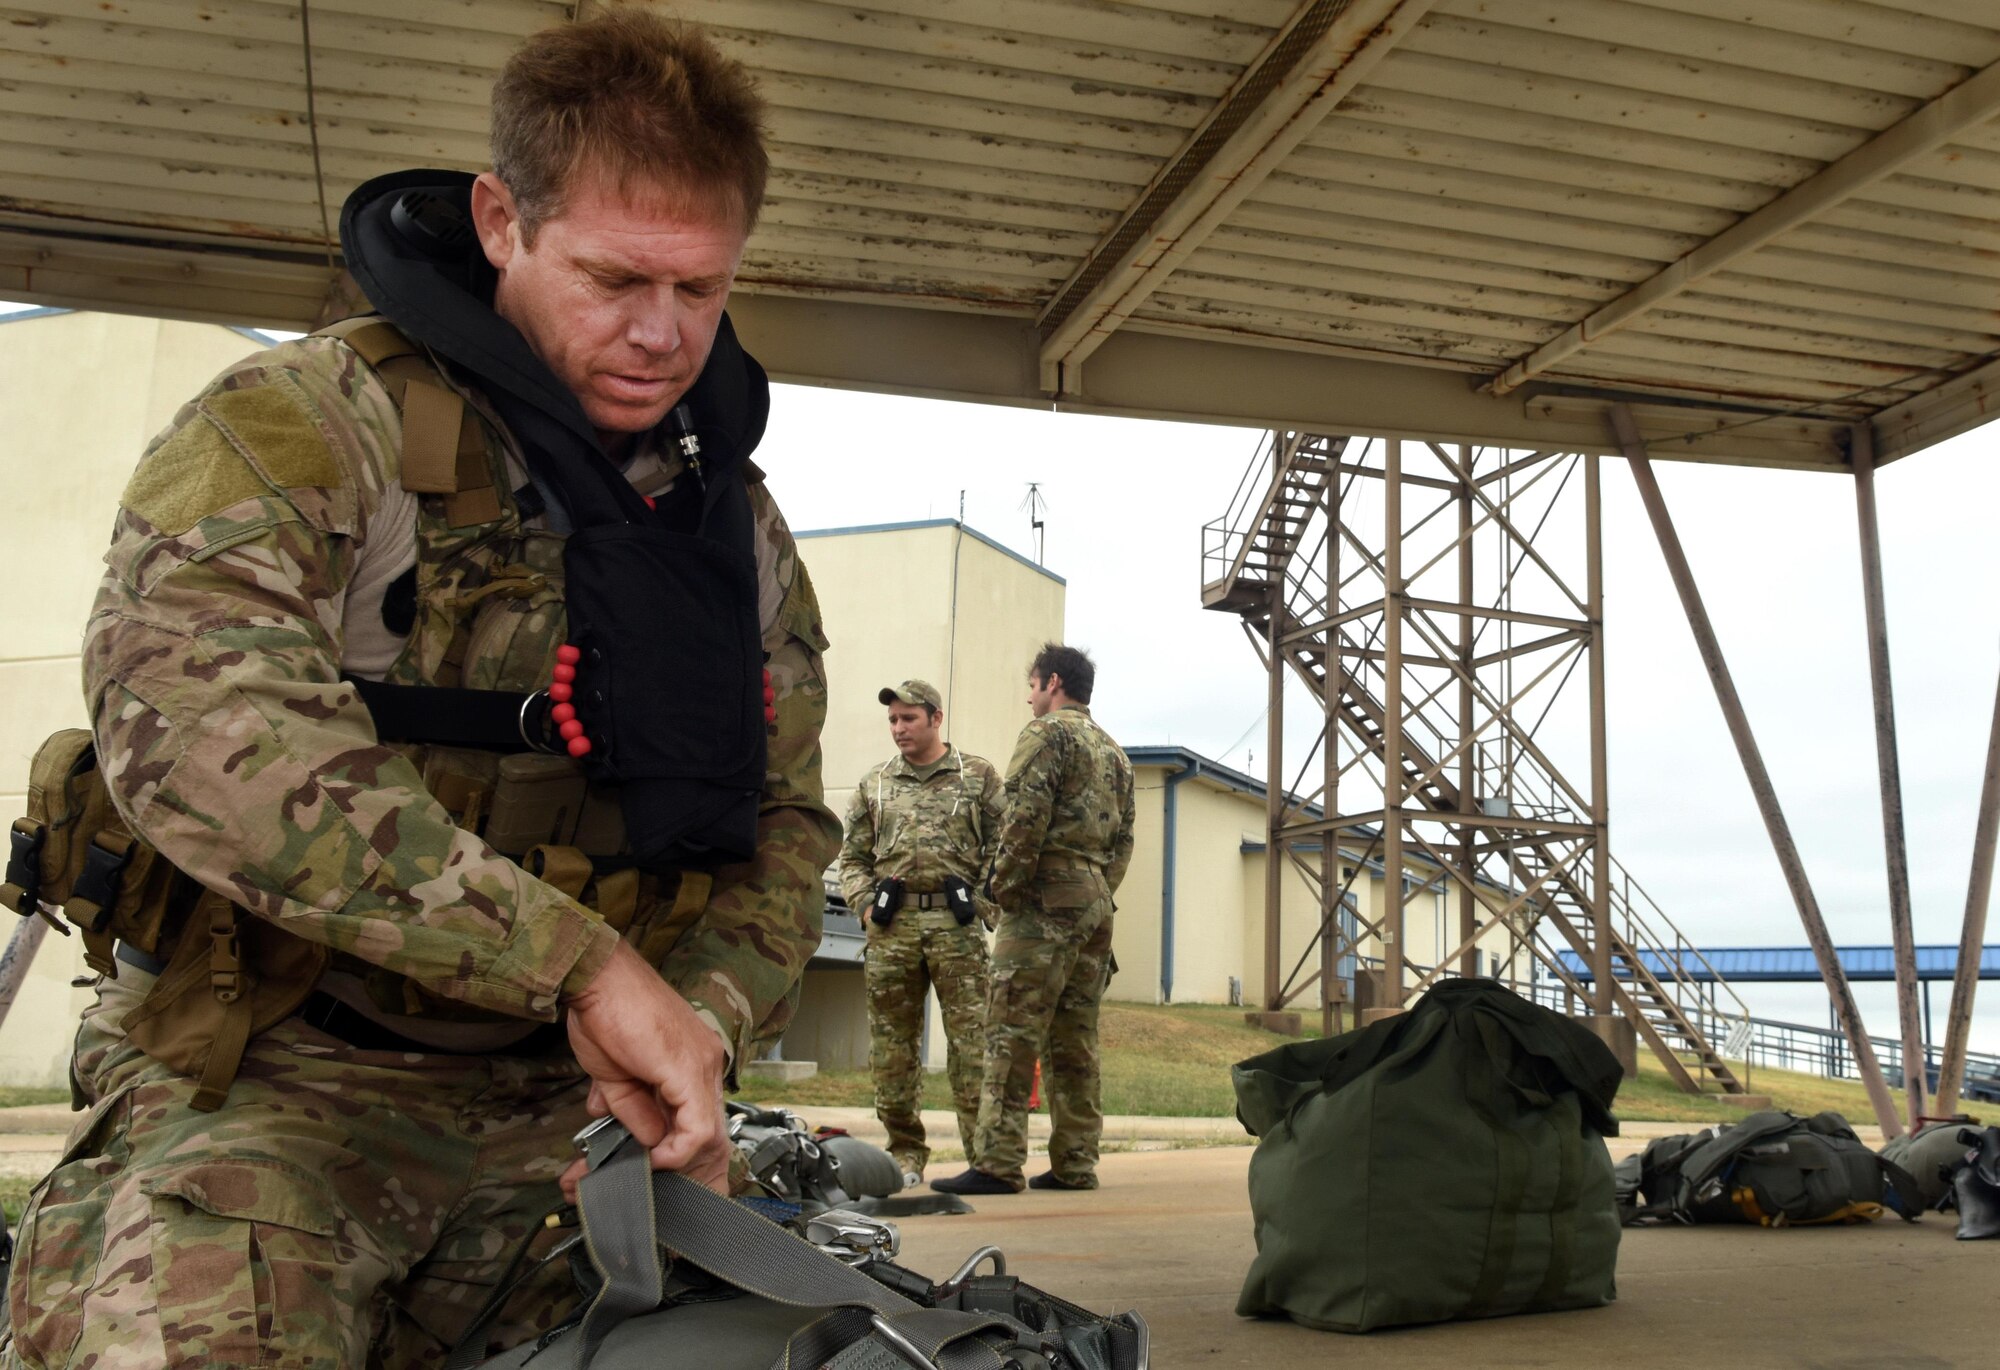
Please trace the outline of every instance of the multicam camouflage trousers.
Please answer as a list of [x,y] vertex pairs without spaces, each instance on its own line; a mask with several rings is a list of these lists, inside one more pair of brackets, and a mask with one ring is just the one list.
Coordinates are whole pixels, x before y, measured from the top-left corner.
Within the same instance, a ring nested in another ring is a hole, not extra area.
[[919,1111],[923,1065],[921,1043],[927,990],[936,987],[947,1044],[947,1074],[957,1115],[961,1143],[971,1157],[979,1108],[988,955],[984,932],[977,922],[961,926],[949,910],[904,908],[887,929],[868,921],[865,978],[871,1046],[870,1059],[878,1115],[888,1134],[887,1148],[904,1170],[922,1173],[930,1153]]
[[[191,1110],[192,1083],[138,1052],[114,1026],[140,995],[122,981],[106,983],[78,1033],[77,1077],[95,1104],[75,1129],[57,1166],[33,1194],[21,1221],[9,1296],[14,1340],[4,1365],[150,1370],[162,1367],[436,1367],[485,1300],[511,1254],[561,1198],[555,1181],[572,1157],[569,1138],[586,1120],[586,1082],[564,1044],[540,1059],[360,1051],[293,1018],[253,1040],[224,1107],[210,1114]],[[566,1261],[553,1261],[528,1280],[503,1317],[495,1345],[515,1344],[559,1322],[576,1298]]]
[[985,1062],[975,1164],[989,1174],[1021,1187],[1027,1152],[1027,1116],[1036,1059],[1042,1059],[1051,1119],[1050,1164],[1057,1178],[1069,1184],[1094,1188],[1102,1125],[1098,1037],[1099,1007],[1111,977],[1112,903],[1104,898],[1084,909],[1005,911],[996,932],[987,1015]]

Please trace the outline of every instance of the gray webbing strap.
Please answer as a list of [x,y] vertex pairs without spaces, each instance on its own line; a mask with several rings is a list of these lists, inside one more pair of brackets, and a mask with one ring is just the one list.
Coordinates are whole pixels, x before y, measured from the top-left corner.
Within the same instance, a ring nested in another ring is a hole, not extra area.
[[[576,1186],[586,1247],[604,1282],[584,1316],[577,1333],[577,1364],[586,1366],[609,1331],[628,1318],[657,1308],[663,1299],[664,1276],[653,1204],[649,1202],[651,1169],[648,1153],[636,1144],[626,1145],[628,1136],[622,1127],[589,1129],[581,1139],[589,1171]],[[618,1221],[604,1222],[605,1214],[618,1215]]]
[[[1033,1335],[1001,1315],[923,1308],[849,1266],[822,1253],[797,1236],[683,1176],[666,1172],[653,1172],[653,1228],[671,1251],[737,1288],[786,1306],[852,1309],[855,1315],[819,1319],[795,1337],[779,1367],[824,1365],[830,1353],[868,1333],[870,1322],[862,1313],[878,1315],[942,1370],[996,1370],[1003,1362],[988,1346],[964,1340],[988,1328]],[[585,1232],[605,1215],[584,1208]],[[823,1354],[819,1346],[837,1336],[846,1337]],[[620,1210],[611,1210],[614,1222],[624,1221]]]
[[[795,1333],[776,1369],[822,1366],[873,1337],[876,1317],[941,1370],[996,1370],[1005,1362],[975,1335],[990,1328],[1033,1336],[1006,1316],[923,1308],[759,1215],[679,1174],[651,1171],[648,1156],[620,1126],[606,1124],[581,1139],[591,1171],[577,1185],[583,1239],[604,1284],[573,1334],[556,1340],[536,1360],[536,1370],[586,1370],[607,1335],[623,1321],[654,1310],[663,1299],[662,1246],[738,1289],[785,1306],[836,1310]],[[509,1290],[501,1288],[451,1355],[449,1370],[465,1370],[480,1363],[486,1336]],[[911,1363],[882,1348],[899,1370]],[[854,1370],[868,1370],[865,1359],[853,1362]]]
[[[709,1273],[745,1291],[793,1307],[856,1306],[891,1317],[916,1311],[918,1306],[855,1269],[825,1255],[792,1233],[680,1174],[657,1172],[652,1175],[653,1201],[646,1216],[649,1230],[658,1232],[668,1248]],[[607,1215],[584,1209],[585,1231]],[[608,1210],[613,1225],[630,1222],[630,1213]]]

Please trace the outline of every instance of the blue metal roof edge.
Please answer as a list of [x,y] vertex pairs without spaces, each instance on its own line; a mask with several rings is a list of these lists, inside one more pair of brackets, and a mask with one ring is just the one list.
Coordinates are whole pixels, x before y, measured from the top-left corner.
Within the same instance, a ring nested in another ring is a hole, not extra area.
[[0,324],[74,313],[80,311],[65,307],[52,307],[33,306],[15,311],[0,313]]
[[1066,578],[1035,562],[1021,553],[957,520],[945,518],[803,530],[794,530],[795,540],[858,534],[895,532],[939,528],[958,527],[967,535],[1066,588]]
[[[1717,977],[1732,983],[1817,983],[1822,978],[1810,947],[1711,947],[1693,949],[1682,957],[1683,970],[1695,981],[1707,981],[1712,966]],[[1893,948],[1881,945],[1836,947],[1843,973],[1854,982],[1893,982]],[[1956,973],[1958,947],[1950,943],[1916,947],[1918,978],[1924,980],[1947,980]],[[1983,946],[1979,965],[1980,979],[2000,979],[2000,945]],[[1590,968],[1574,951],[1563,950],[1556,953],[1567,972],[1589,980]],[[1641,951],[1641,956],[1656,973],[1669,967],[1667,957],[1656,951]]]
[[[1261,799],[1267,798],[1267,786],[1264,782],[1185,747],[1170,745],[1147,745],[1124,748],[1129,760],[1135,765],[1199,765],[1203,778],[1212,778],[1237,791]],[[1324,816],[1321,806],[1305,805],[1305,812],[1316,818]],[[1287,794],[1287,798],[1296,801],[1297,796]],[[1373,829],[1358,829],[1372,834]]]

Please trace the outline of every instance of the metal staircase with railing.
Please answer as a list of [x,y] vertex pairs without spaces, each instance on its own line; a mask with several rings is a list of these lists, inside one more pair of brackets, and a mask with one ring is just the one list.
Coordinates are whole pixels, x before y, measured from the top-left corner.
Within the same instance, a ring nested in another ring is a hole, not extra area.
[[[1348,438],[1274,432],[1246,473],[1227,514],[1204,528],[1203,607],[1236,615],[1269,670],[1288,670],[1306,685],[1336,725],[1387,767],[1387,715],[1382,696],[1384,667],[1366,651],[1340,653],[1334,627],[1325,626],[1331,596],[1306,535],[1335,536],[1320,511],[1332,512]],[[1556,947],[1575,952],[1585,966],[1594,964],[1595,931],[1588,871],[1565,864],[1552,841],[1509,825],[1480,824],[1477,816],[1563,808],[1553,784],[1535,794],[1531,768],[1491,766],[1475,741],[1474,794],[1466,796],[1437,760],[1461,746],[1419,708],[1403,719],[1401,759],[1408,805],[1456,816],[1487,854],[1487,872],[1518,906],[1508,918],[1519,938],[1580,1001],[1590,1003],[1590,991],[1549,952]],[[1749,1021],[1748,1009],[1672,922],[1614,860],[1607,899],[1611,999],[1683,1089],[1743,1093],[1746,1087],[1719,1049],[1716,1032]]]

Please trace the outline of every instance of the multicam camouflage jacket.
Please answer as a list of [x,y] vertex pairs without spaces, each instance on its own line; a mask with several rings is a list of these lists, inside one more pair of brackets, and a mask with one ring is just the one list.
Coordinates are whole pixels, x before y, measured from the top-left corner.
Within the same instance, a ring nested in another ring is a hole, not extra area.
[[1030,722],[1022,731],[1007,772],[1005,811],[992,868],[991,893],[1004,910],[1038,897],[1051,908],[1082,907],[1113,892],[1122,881],[1132,855],[1135,810],[1132,767],[1123,749],[1091,718],[1087,707],[1070,703]]
[[[918,769],[899,756],[864,774],[846,813],[846,834],[840,857],[839,882],[850,909],[865,910],[879,879],[901,876],[912,891],[939,892],[947,875],[958,875],[978,889],[993,855],[1002,817],[1003,789],[995,768],[986,760],[951,748],[926,778],[919,779]],[[991,917],[982,900],[981,914]]]
[[[343,671],[400,683],[526,690],[545,684],[563,634],[560,535],[528,529],[510,497],[478,527],[452,527],[440,497],[411,495],[400,483],[401,416],[381,376],[342,341],[314,336],[251,356],[222,374],[149,446],[125,492],[84,645],[84,685],[112,798],[134,830],[193,878],[255,914],[335,952],[335,968],[402,980],[404,1004],[547,1020],[606,963],[620,935],[597,913],[484,844],[462,803],[452,807],[427,749],[384,745]],[[817,603],[790,533],[754,467],[750,471],[761,623],[776,702],[754,860],[720,870],[700,916],[644,950],[741,1059],[752,1039],[781,1025],[820,934],[821,875],[838,839],[821,791],[819,738],[826,706]],[[451,380],[483,427],[497,491],[523,486],[518,452],[478,395]]]

